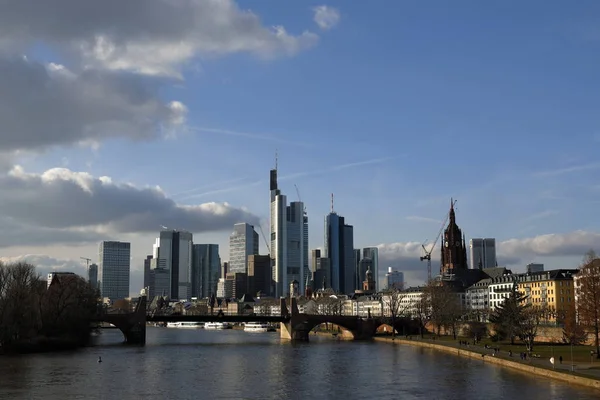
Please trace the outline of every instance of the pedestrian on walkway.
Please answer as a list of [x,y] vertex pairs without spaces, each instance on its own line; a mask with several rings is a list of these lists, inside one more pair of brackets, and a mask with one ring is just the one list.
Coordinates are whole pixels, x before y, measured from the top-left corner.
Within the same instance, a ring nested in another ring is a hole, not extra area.
[[559,362],[561,365],[563,360],[562,356],[559,356]]

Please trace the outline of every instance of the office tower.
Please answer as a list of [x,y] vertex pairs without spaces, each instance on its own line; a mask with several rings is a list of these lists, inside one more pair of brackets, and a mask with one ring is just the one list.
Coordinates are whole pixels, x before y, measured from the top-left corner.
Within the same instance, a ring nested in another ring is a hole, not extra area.
[[480,269],[496,267],[496,257],[495,238],[474,238],[470,240],[469,248],[470,246],[470,265],[471,269]]
[[287,243],[286,247],[287,251],[287,272],[283,281],[284,296],[289,293],[289,285],[294,279],[299,283],[299,289],[303,294],[308,268],[308,245],[305,241],[308,235],[308,225],[303,202],[291,202],[286,209]]
[[217,294],[217,286],[221,272],[221,261],[219,255],[219,244],[193,244],[192,291],[193,297],[204,298]]
[[534,263],[528,263],[526,267],[526,272],[532,274],[532,273],[536,273],[543,272],[544,270],[544,264]]
[[345,224],[344,217],[338,215],[333,208],[333,194],[332,196],[332,206],[331,213],[326,216],[325,221],[325,257],[330,259],[331,277],[331,286],[335,291],[347,294],[355,290],[356,275],[354,255],[353,236],[353,226]]
[[192,233],[186,231],[168,230],[164,230],[160,232],[158,253],[159,259],[159,266],[164,266],[164,268],[170,270],[170,289],[169,298],[177,300],[190,300],[192,296]]
[[317,291],[317,290],[331,287],[331,266],[329,258],[321,257],[322,253],[320,249],[312,249],[312,255],[313,291]]
[[98,265],[94,263],[89,265],[88,270],[88,282],[90,283],[91,287],[95,289],[98,288]]
[[129,298],[130,272],[130,243],[126,242],[112,241],[102,241],[99,246],[98,284],[101,292],[101,296],[113,300]]
[[404,289],[404,277],[403,272],[397,271],[393,271],[391,266],[389,267],[387,272],[385,276],[386,284],[386,289],[390,289],[394,288],[400,290]]
[[362,275],[360,272],[360,263],[362,259],[361,254],[361,250],[359,249],[354,249],[355,273],[355,279],[356,281],[354,285],[357,289],[362,287],[362,281],[365,277],[364,272]]
[[147,255],[145,259],[144,260],[144,278],[143,289],[151,287],[150,286],[150,282],[151,278],[150,279],[151,271],[151,267],[152,263],[153,255]]
[[247,269],[248,255],[259,254],[259,240],[258,233],[254,230],[254,226],[246,223],[239,223],[234,225],[234,229],[229,239],[229,272],[234,273],[247,273]]
[[270,171],[270,254],[272,261],[272,274],[274,286],[274,293],[275,297],[280,297],[284,296],[287,289],[287,229],[287,197],[281,193],[277,185],[277,165],[276,168]]
[[371,270],[373,274],[373,278],[375,282],[375,291],[379,291],[381,287],[380,282],[379,272],[378,253],[378,247],[367,247],[363,248],[362,255],[363,258],[371,259]]
[[271,264],[271,260],[270,256],[262,255],[250,255],[248,258],[248,292],[255,297],[260,292],[262,296],[270,296],[271,292],[272,283]]
[[232,293],[231,297],[238,299],[242,297],[247,291],[248,281],[248,277],[246,273],[242,273],[228,272],[225,281],[231,281]]

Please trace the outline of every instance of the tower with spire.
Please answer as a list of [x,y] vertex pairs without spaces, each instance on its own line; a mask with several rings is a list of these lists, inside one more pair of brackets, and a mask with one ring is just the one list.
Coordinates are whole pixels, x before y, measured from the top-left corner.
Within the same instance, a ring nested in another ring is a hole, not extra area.
[[441,248],[441,264],[440,273],[443,277],[452,276],[460,272],[468,269],[467,256],[465,237],[456,222],[456,217],[454,207],[454,200],[451,199],[449,215],[449,222],[447,227],[444,232],[443,241]]

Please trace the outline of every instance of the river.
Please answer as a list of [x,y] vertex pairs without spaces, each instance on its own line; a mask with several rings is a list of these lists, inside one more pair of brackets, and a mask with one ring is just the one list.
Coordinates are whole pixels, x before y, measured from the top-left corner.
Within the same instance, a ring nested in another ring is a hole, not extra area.
[[[94,346],[76,352],[41,354],[16,357],[0,357],[0,399],[303,399],[488,399],[574,399],[583,400],[600,398],[600,391],[571,385],[525,374],[474,360],[454,356],[427,349],[373,342],[346,342],[311,336],[311,342],[296,344],[280,341],[277,333],[250,333],[232,330],[218,331],[148,328],[146,347],[131,347],[121,344],[122,336],[118,330],[104,330]],[[97,362],[99,355],[104,362]]]

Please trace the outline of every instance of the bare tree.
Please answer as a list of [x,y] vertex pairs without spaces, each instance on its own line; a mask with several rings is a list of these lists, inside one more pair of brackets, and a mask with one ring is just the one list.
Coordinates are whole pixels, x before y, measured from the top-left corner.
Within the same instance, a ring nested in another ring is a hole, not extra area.
[[382,294],[382,305],[384,309],[383,312],[386,317],[390,319],[392,330],[392,338],[395,339],[396,327],[396,323],[399,317],[405,316],[410,306],[410,305],[406,300],[408,294],[395,287],[393,287]]
[[526,344],[528,351],[532,351],[535,338],[537,335],[538,328],[543,317],[546,312],[543,308],[537,307],[528,307],[523,309],[519,329],[519,336]]
[[577,298],[577,314],[582,325],[589,331],[593,333],[595,342],[596,352],[596,357],[600,359],[600,260],[594,251],[590,250],[586,255],[582,265],[578,273]]
[[419,333],[422,339],[424,336],[424,332],[425,324],[429,317],[431,312],[430,300],[428,294],[424,292],[421,296],[417,297],[414,301],[410,303],[410,309],[412,318],[418,323],[419,329]]
[[563,342],[568,344],[579,345],[583,343],[587,340],[587,334],[584,328],[578,323],[574,304],[573,306],[572,304],[567,311],[565,315],[563,333]]
[[463,310],[459,295],[446,285],[442,285],[431,283],[425,288],[425,294],[429,302],[431,313],[431,322],[435,325],[438,336],[443,326],[446,331],[450,330],[455,339],[457,335],[458,320],[463,316]]

